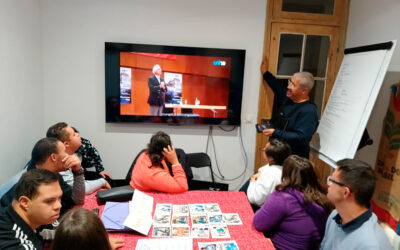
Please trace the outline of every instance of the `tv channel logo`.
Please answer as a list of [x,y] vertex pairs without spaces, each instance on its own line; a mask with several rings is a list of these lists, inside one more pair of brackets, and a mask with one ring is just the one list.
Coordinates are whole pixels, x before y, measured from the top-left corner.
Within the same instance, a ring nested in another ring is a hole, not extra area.
[[226,66],[226,61],[218,60],[214,60],[213,63],[214,66]]

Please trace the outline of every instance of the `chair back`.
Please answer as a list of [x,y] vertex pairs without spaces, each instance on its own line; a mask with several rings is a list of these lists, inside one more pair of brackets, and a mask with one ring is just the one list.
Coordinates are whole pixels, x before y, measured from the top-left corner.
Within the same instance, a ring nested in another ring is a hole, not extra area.
[[189,167],[200,168],[207,167],[210,169],[211,175],[212,183],[215,183],[214,175],[213,173],[211,160],[209,156],[205,153],[201,152],[197,153],[192,153],[186,154],[187,166]]

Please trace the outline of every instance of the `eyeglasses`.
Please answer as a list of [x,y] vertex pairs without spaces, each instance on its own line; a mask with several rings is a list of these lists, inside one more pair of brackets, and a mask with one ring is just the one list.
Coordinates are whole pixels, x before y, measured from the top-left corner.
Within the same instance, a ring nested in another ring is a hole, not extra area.
[[343,187],[347,186],[343,183],[337,181],[333,179],[331,179],[333,178],[329,176],[327,179],[327,183],[329,184],[330,183],[334,183],[342,187]]
[[294,83],[290,80],[292,79],[288,79],[288,85],[292,85],[290,84],[294,85]]

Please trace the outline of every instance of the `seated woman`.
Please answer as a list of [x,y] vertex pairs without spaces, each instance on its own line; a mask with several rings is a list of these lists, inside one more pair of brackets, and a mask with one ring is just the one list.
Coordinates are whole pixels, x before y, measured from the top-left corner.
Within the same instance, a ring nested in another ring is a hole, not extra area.
[[[186,175],[179,161],[174,148],[171,143],[170,137],[165,133],[160,131],[153,135],[146,150],[139,156],[133,169],[130,184],[132,188],[144,191],[158,191],[170,193],[178,193],[188,191],[188,185]],[[172,165],[173,177],[169,172],[165,159],[167,159]]]
[[274,190],[276,185],[281,184],[282,172],[282,165],[285,159],[289,156],[291,152],[290,147],[287,143],[280,141],[276,139],[270,139],[263,150],[263,156],[267,163],[268,164],[258,169],[257,173],[251,177],[249,185],[246,192],[249,202],[257,207],[261,207],[270,195]]
[[117,249],[123,246],[124,244],[123,240],[118,238],[109,238],[104,226],[99,218],[91,211],[81,208],[71,210],[65,214],[56,230],[54,239],[51,246],[51,249],[56,250],[69,250],[86,249],[109,250]]
[[319,249],[320,243],[323,237],[326,221],[332,207],[326,196],[326,189],[318,181],[312,165],[309,160],[295,155],[291,155],[283,162],[282,184],[278,185],[265,203],[256,213],[253,220],[255,228],[259,231],[263,231],[266,236],[270,238],[277,249]]

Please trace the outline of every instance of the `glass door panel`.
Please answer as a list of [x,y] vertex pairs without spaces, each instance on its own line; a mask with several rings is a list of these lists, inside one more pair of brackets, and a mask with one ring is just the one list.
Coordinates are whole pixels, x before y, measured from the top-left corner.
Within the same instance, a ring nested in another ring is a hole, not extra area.
[[280,36],[279,53],[278,58],[277,75],[285,75],[290,76],[294,73],[299,71],[301,62],[301,58],[303,43],[303,39],[304,35],[300,34],[281,34]]
[[332,15],[334,11],[335,0],[301,0],[303,1],[295,0],[282,0],[282,11],[291,12],[309,13],[316,14],[327,14]]

